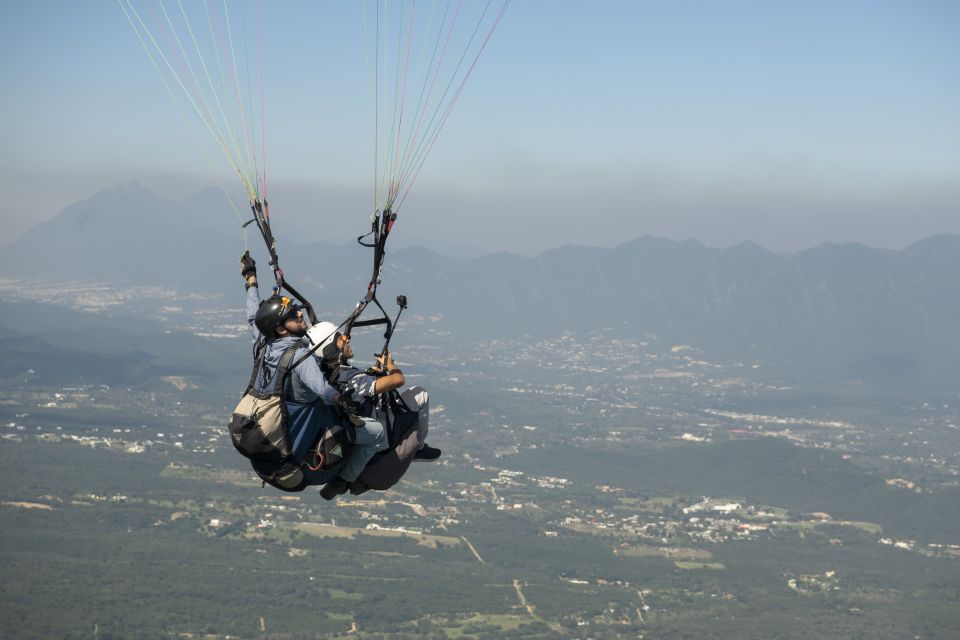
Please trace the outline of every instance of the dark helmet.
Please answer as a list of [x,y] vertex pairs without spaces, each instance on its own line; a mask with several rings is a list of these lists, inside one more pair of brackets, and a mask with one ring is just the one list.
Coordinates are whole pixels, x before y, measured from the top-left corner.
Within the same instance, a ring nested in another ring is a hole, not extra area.
[[299,310],[299,306],[295,305],[288,297],[284,296],[275,295],[260,303],[255,316],[254,322],[259,332],[268,338],[274,338],[276,330],[286,319]]

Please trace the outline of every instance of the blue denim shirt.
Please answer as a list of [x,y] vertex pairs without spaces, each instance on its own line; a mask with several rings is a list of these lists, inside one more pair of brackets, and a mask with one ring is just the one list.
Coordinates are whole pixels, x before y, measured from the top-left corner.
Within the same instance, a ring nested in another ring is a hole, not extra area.
[[[310,357],[302,361],[291,373],[291,392],[288,400],[300,403],[311,403],[321,399],[328,405],[334,404],[337,391],[326,381],[316,358]],[[254,381],[254,389],[261,393],[269,394],[274,392],[276,371],[282,354],[291,346],[298,345],[294,359],[294,363],[308,353],[309,349],[304,346],[304,339],[293,336],[271,339],[266,341],[264,363]],[[246,303],[248,320],[254,340],[259,340],[262,336],[253,322],[261,300],[257,287],[253,286],[248,289]]]

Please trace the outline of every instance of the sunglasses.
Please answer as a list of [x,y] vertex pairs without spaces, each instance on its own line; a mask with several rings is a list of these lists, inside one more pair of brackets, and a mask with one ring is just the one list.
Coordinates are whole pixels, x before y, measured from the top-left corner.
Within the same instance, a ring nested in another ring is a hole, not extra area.
[[285,296],[281,298],[281,323],[296,317],[301,312],[302,308],[300,305],[293,303],[291,299]]

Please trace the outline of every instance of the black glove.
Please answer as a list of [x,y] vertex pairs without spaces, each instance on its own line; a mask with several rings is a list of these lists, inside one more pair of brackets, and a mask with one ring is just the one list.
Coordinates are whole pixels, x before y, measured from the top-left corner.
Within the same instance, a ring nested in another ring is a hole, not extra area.
[[246,279],[251,276],[256,277],[256,262],[247,249],[243,254],[240,259],[242,277]]

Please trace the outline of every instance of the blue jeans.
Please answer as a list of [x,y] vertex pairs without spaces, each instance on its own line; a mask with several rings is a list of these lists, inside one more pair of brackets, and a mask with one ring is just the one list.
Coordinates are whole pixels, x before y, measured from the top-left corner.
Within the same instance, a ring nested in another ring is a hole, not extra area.
[[385,450],[388,446],[387,436],[384,428],[381,423],[371,418],[361,418],[364,424],[355,428],[355,440],[349,458],[337,475],[344,480],[351,481],[356,479],[373,456],[379,451]]

